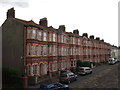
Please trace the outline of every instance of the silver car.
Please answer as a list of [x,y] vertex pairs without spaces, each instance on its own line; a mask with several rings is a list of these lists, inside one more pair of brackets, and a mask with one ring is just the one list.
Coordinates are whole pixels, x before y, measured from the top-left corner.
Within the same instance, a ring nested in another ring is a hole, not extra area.
[[89,67],[80,67],[78,73],[78,74],[82,75],[91,74],[92,73],[92,69]]
[[73,81],[77,80],[77,75],[75,75],[75,74],[71,72],[66,72],[68,73],[64,73],[60,75],[59,81],[62,83],[68,83],[68,84],[72,82]]

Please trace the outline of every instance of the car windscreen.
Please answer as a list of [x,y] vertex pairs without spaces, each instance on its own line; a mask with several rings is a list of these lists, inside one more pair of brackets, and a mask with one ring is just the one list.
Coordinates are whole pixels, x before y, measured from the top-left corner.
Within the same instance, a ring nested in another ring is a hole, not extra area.
[[67,75],[65,74],[63,74],[59,77],[67,77]]
[[84,70],[84,68],[80,68],[80,70]]
[[87,69],[85,70],[89,70],[91,69]]
[[55,83],[54,85],[60,87],[64,86],[63,85],[59,83]]

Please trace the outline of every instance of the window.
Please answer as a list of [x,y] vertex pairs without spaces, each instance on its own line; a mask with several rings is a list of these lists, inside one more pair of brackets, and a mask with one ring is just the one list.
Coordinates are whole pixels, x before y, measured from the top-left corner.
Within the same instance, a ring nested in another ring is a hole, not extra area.
[[29,64],[27,67],[27,72],[29,76],[31,73],[31,66]]
[[42,31],[39,31],[38,35],[39,34],[38,36],[40,37],[38,37],[41,42],[42,40]]
[[78,45],[80,45],[80,39],[78,39]]
[[52,63],[50,63],[50,71],[52,71]]
[[37,65],[33,65],[33,74],[36,75],[37,73]]
[[50,46],[49,49],[49,55],[52,56],[52,46]]
[[75,37],[73,37],[73,44],[75,44]]
[[55,62],[54,65],[53,69],[56,70],[57,68],[57,64]]
[[42,46],[39,46],[39,55],[42,56],[43,51]]
[[53,36],[53,40],[55,43],[56,39],[56,34],[54,32]]
[[61,38],[60,37],[60,33],[58,36],[58,41],[59,43]]
[[31,49],[30,45],[28,45],[27,49],[27,53],[29,57],[31,54]]
[[63,42],[66,43],[66,36],[64,36],[64,38]]
[[52,33],[49,33],[49,41],[52,41]]
[[47,46],[44,46],[44,56],[48,55],[47,54]]
[[72,37],[70,37],[70,44],[72,44]]
[[37,36],[36,31],[37,30],[33,30],[32,35],[32,39],[36,39]]
[[33,55],[36,56],[37,54],[37,49],[36,45],[33,45]]
[[27,38],[30,39],[31,35],[31,30],[29,29],[27,29]]
[[71,61],[71,66],[73,66],[73,61]]
[[76,65],[76,61],[74,61],[74,67]]
[[54,46],[53,51],[55,57],[56,55],[57,52],[56,51],[56,46]]
[[44,64],[44,74],[47,74],[47,64]]
[[63,65],[65,65],[64,62],[61,62],[61,68],[62,68],[66,67]]
[[71,55],[71,48],[68,48],[68,55]]
[[60,54],[61,50],[60,52],[61,47],[59,45],[58,50],[58,54],[60,57],[61,53]]
[[64,47],[62,47],[62,56],[64,56]]
[[43,41],[47,41],[47,32],[44,32],[44,36]]
[[61,35],[61,39],[62,41],[60,42],[64,43],[64,35]]
[[71,55],[73,55],[73,48],[71,48]]

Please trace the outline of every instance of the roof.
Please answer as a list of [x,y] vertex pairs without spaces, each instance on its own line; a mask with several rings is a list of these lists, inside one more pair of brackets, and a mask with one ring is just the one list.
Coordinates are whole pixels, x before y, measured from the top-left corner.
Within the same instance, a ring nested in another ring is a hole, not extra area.
[[29,21],[16,18],[12,18],[12,20],[14,20],[27,26],[33,26],[41,29],[48,30],[52,31],[53,30],[57,30],[51,26],[49,27],[45,27],[40,25],[36,23],[32,20],[29,20]]

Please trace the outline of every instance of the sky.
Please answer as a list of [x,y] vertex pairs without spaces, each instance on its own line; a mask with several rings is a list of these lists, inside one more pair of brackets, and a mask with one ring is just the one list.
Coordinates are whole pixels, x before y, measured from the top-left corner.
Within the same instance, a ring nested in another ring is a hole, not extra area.
[[15,17],[20,19],[27,20],[32,20],[36,23],[39,23],[39,20],[42,18],[46,17],[48,21],[48,26],[52,26],[57,29],[59,26],[60,25],[65,25],[66,27],[66,31],[69,32],[73,32],[73,30],[77,29],[79,30],[79,34],[81,35],[84,33],[88,33],[88,36],[93,35],[96,37],[100,37],[100,39],[104,39],[104,41],[111,44],[111,45],[115,45],[118,46],[118,4],[119,0],[0,0],[0,27],[6,18],[6,14],[7,10],[13,7],[14,7],[15,11]]

